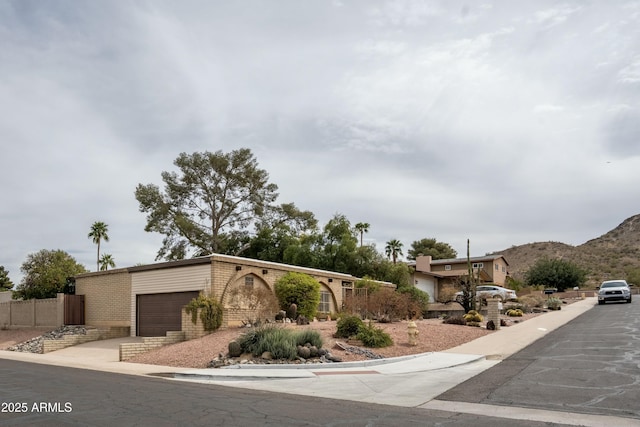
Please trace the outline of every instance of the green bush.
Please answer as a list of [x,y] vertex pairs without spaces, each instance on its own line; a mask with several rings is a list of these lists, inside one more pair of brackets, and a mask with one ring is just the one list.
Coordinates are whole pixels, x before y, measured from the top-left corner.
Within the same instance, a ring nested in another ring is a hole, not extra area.
[[374,327],[370,322],[368,325],[365,325],[361,328],[356,336],[357,339],[361,341],[365,347],[378,348],[386,347],[394,344],[390,335],[383,331],[382,329]]
[[268,325],[260,327],[253,328],[243,334],[236,340],[242,349],[242,353],[249,353],[256,357],[260,356],[265,352],[270,352],[273,358],[280,359],[294,360],[297,356],[297,346],[308,343],[321,349],[323,343],[319,332],[311,330],[296,331],[273,325]]
[[356,336],[359,332],[364,326],[364,322],[357,316],[352,315],[348,315],[338,319],[337,324],[337,332],[333,335],[338,338],[348,338],[352,336]]
[[296,345],[304,345],[308,343],[318,348],[321,348],[323,344],[322,338],[319,332],[311,329],[304,329],[306,330],[296,331],[295,337],[296,339]]
[[288,310],[292,304],[296,304],[297,308],[297,314],[302,315],[309,319],[315,317],[320,300],[320,283],[307,274],[294,272],[289,272],[276,281],[275,286],[275,293],[280,305],[281,309]]
[[200,310],[200,318],[203,324],[205,330],[211,332],[217,330],[222,325],[223,315],[223,308],[219,301],[213,297],[204,295],[202,292],[198,297],[193,299],[184,307],[187,314],[191,314],[193,323],[196,324],[197,320],[197,314],[199,308]]

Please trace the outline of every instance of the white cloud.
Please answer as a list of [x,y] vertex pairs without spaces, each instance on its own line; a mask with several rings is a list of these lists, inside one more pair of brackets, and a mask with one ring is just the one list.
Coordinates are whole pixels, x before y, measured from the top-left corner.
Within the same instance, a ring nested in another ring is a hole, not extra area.
[[[602,234],[636,212],[640,189],[630,186],[638,166],[638,58],[636,9],[616,4],[553,2],[461,6],[450,2],[394,1],[311,3],[294,2],[207,3],[155,1],[122,5],[118,3],[86,3],[71,9],[44,2],[35,8],[24,2],[0,3],[0,115],[2,203],[0,207],[0,264],[8,268],[15,282],[26,254],[45,248],[66,250],[93,269],[95,245],[85,236],[95,220],[108,222],[112,239],[105,248],[120,267],[153,260],[162,237],[143,232],[145,221],[132,194],[137,183],[161,183],[160,172],[173,169],[172,162],[180,152],[211,151],[249,147],[280,189],[280,202],[292,202],[314,212],[323,223],[337,212],[373,225],[367,238],[380,244],[397,237],[408,247],[411,241],[430,236],[451,243],[461,253],[469,237],[476,255],[535,240],[557,240],[575,244]],[[615,210],[598,209],[603,203],[617,205]]]
[[637,57],[630,63],[621,69],[618,74],[619,80],[623,83],[634,84],[640,82],[640,57]]

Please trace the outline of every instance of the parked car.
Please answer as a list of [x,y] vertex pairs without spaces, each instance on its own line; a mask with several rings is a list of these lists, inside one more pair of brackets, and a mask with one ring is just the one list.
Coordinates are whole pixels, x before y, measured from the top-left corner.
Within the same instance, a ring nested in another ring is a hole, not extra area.
[[604,281],[598,288],[598,302],[600,305],[604,304],[608,301],[625,301],[628,303],[632,303],[632,298],[630,288],[625,280],[610,280],[608,281]]
[[[510,289],[494,285],[480,285],[476,287],[476,294],[483,298],[498,298],[502,301],[513,300],[517,299],[516,292]],[[456,301],[461,302],[463,297],[463,292],[461,291],[455,294]]]

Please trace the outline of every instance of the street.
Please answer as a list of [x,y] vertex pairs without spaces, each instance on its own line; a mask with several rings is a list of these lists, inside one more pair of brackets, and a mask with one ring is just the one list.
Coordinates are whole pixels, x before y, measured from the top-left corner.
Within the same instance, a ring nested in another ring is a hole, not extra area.
[[0,392],[3,411],[0,415],[0,425],[24,425],[149,426],[207,425],[212,426],[388,426],[436,426],[444,423],[448,426],[542,426],[547,424],[536,422],[518,422],[499,418],[420,409],[368,404],[349,401],[317,398],[176,381],[167,379],[132,376],[4,360],[0,360]]
[[594,308],[488,370],[450,390],[436,399],[442,400],[543,409],[578,413],[608,415],[640,419],[640,299],[635,299],[631,304],[621,303],[610,303]]

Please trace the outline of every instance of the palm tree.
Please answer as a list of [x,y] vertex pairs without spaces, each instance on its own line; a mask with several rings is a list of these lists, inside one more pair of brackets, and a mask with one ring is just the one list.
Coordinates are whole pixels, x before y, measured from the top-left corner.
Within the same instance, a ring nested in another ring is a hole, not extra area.
[[396,239],[392,239],[386,243],[385,251],[387,256],[392,258],[394,264],[396,264],[398,256],[403,255],[402,250],[403,245],[400,241]]
[[360,233],[360,247],[364,246],[363,245],[363,234],[368,232],[369,230],[370,224],[368,223],[358,222],[355,226],[356,231]]
[[93,223],[93,224],[87,237],[92,239],[93,243],[97,244],[97,270],[101,269],[100,268],[100,246],[101,240],[109,241],[108,232],[108,225],[103,222],[98,221]]
[[104,271],[108,270],[109,267],[113,268],[116,266],[113,258],[111,254],[103,254],[100,258],[99,264],[100,266],[100,271]]

